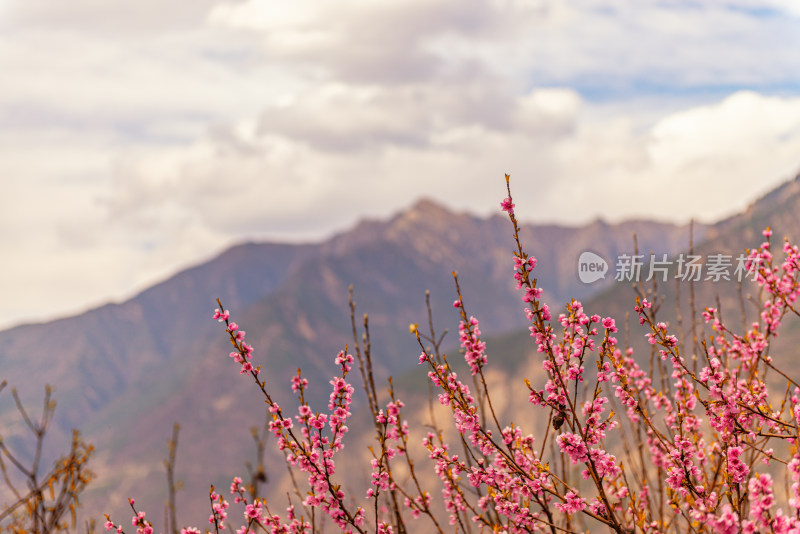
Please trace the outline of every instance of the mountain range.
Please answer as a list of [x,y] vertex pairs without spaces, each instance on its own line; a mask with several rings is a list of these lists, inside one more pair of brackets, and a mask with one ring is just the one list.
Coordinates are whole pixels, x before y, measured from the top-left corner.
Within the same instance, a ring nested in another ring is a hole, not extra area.
[[[53,384],[58,405],[46,452],[49,459],[66,448],[73,427],[98,449],[91,466],[98,476],[84,495],[83,516],[99,519],[107,512],[124,523],[130,512],[126,498],[133,496],[158,525],[167,492],[162,461],[174,421],[181,424],[176,471],[186,486],[177,494],[180,521],[202,526],[208,515],[208,485],[227,487],[233,475],[244,473],[244,461],[252,461],[255,450],[249,428],[263,426],[265,411],[260,393],[227,356],[229,345],[223,327],[211,318],[218,296],[255,347],[255,360],[279,402],[290,402],[289,380],[300,367],[313,386],[312,403],[324,403],[335,354],[352,342],[347,290],[353,284],[359,324],[363,313],[368,313],[377,376],[398,375],[402,388],[419,388],[416,341],[409,333],[409,324],[426,322],[425,291],[429,289],[437,329],[450,328],[448,346],[455,347],[458,316],[451,305],[456,295],[451,272],[457,271],[467,309],[481,320],[481,328],[507,356],[498,367],[510,380],[515,362],[526,357],[527,326],[512,276],[513,229],[504,213],[487,218],[454,212],[430,200],[422,200],[387,220],[367,220],[322,242],[305,244],[247,243],[234,246],[207,262],[187,269],[127,300],[47,323],[23,325],[0,332],[1,376],[18,389],[24,403],[32,409],[41,401],[44,384]],[[633,308],[631,284],[614,281],[614,258],[634,252],[634,232],[638,251],[663,253],[673,257],[689,249],[689,226],[641,220],[612,224],[599,220],[580,226],[530,224],[522,227],[521,238],[528,252],[539,258],[536,273],[546,301],[556,310],[572,298],[584,299],[587,309],[622,317]],[[745,212],[711,225],[693,224],[693,241],[696,254],[734,253],[761,243],[760,230],[771,225],[777,234],[800,237],[800,179],[793,179],[752,204]],[[25,455],[27,438],[10,394],[0,392],[0,426],[5,440]],[[736,309],[741,291],[735,283],[695,284],[695,301],[710,305],[719,297],[724,309]],[[610,261],[610,277],[584,285],[578,278],[578,256],[588,250]],[[661,290],[668,297],[663,307],[672,324],[678,324],[675,292],[669,284]],[[688,290],[679,289],[683,318],[689,315]],[[268,472],[279,478],[283,466],[269,465]],[[517,199],[519,215],[524,213],[525,199]],[[689,321],[680,325],[688,335]]]

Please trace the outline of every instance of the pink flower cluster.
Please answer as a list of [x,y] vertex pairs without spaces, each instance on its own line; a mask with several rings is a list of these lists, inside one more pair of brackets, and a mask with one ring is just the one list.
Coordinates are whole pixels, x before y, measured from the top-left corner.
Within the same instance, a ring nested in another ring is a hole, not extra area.
[[481,333],[478,320],[471,316],[468,321],[463,319],[459,326],[459,338],[461,345],[465,352],[465,359],[470,367],[472,375],[477,374],[482,366],[486,365],[487,361],[485,353],[485,342],[480,340]]
[[[364,370],[361,352],[356,351],[375,426],[378,447],[372,447],[368,488],[355,499],[336,482],[336,455],[344,448],[354,391],[347,379],[355,360],[345,349],[334,358],[340,373],[332,378],[327,410],[315,411],[305,399],[309,384],[299,370],[290,385],[298,400],[297,412],[287,413],[273,400],[252,361],[253,348],[220,302],[213,318],[223,322],[234,351],[229,355],[264,393],[271,419],[269,427],[291,468],[304,474],[308,490],[301,506],[322,512],[343,532],[406,532],[405,517],[429,518],[438,533],[447,528],[436,519],[440,503],[451,526],[460,531],[470,531],[470,523],[489,532],[577,532],[601,528],[616,532],[800,533],[800,385],[776,367],[769,347],[789,314],[800,315],[795,306],[800,290],[800,251],[786,241],[782,261],[775,260],[770,243],[771,229],[764,230],[765,241],[748,255],[747,267],[764,294],[757,320],[737,333],[724,324],[718,309],[708,307],[702,315],[711,332],[691,345],[660,316],[658,295],[641,293],[633,309],[652,353],[639,355],[616,339],[617,324],[613,318],[587,313],[580,302],[572,300],[555,320],[534,275],[538,261],[523,250],[509,186],[501,206],[512,222],[516,246],[512,270],[541,369],[535,384],[526,379],[528,400],[541,434],[503,420],[484,375],[489,361],[478,319],[467,314],[457,276],[454,306],[460,310],[459,341],[471,376],[464,382],[439,351],[437,337],[425,338],[412,327],[422,350],[419,359],[453,424],[449,432],[434,425],[421,441],[440,488],[440,500],[423,482],[411,456],[409,424],[390,384],[388,401],[380,401]],[[271,513],[265,499],[249,500],[238,476],[231,484],[234,503],[243,507],[241,534],[257,531],[306,532],[315,527],[290,504],[283,516]],[[211,489],[211,522],[217,530],[227,528],[229,503]],[[773,477],[783,467],[788,495],[785,504],[775,497]],[[138,534],[151,534],[152,526],[130,501]],[[771,392],[768,386],[785,378],[785,394]],[[108,519],[106,529],[123,530]]]
[[[225,323],[231,342],[235,349],[230,356],[243,367],[241,373],[249,372],[265,396],[272,419],[268,427],[277,439],[277,447],[284,452],[287,462],[294,468],[306,474],[309,491],[302,505],[320,509],[346,532],[363,525],[365,511],[360,506],[351,512],[345,504],[345,495],[340,487],[331,481],[336,472],[335,454],[343,448],[343,438],[349,429],[346,423],[351,414],[350,410],[354,388],[345,380],[354,362],[353,356],[342,351],[334,359],[341,373],[330,380],[331,390],[326,413],[314,411],[305,401],[305,391],[308,386],[308,380],[301,376],[301,370],[292,380],[292,389],[298,396],[299,405],[295,416],[287,416],[266,390],[266,383],[259,380],[259,368],[253,368],[249,361],[254,349],[244,341],[245,335],[236,323],[230,321],[230,315],[228,311],[220,312],[221,307],[214,312],[214,318]],[[262,502],[247,503],[241,488],[241,479],[235,478],[231,488],[232,493],[238,493],[236,502],[244,503],[248,528],[256,523],[273,532],[288,532],[303,531],[305,519],[294,516],[293,507],[287,522],[278,516],[265,513],[266,508]],[[211,520],[224,521],[227,503],[221,500],[215,505]],[[396,406],[390,406],[390,412],[394,413]]]

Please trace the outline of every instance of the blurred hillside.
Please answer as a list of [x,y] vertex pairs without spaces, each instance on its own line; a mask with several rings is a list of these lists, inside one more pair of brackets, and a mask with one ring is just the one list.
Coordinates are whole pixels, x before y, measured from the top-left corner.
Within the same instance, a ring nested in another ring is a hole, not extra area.
[[[190,268],[122,303],[110,304],[77,316],[0,332],[0,356],[6,380],[18,387],[25,401],[35,407],[45,383],[53,383],[58,407],[50,439],[51,452],[66,442],[72,427],[79,428],[98,451],[92,468],[100,475],[85,495],[83,511],[99,519],[105,511],[123,519],[128,516],[127,497],[131,496],[158,521],[167,495],[162,461],[174,420],[182,424],[177,464],[178,475],[187,485],[177,496],[180,519],[197,525],[205,522],[208,484],[226,487],[232,475],[245,473],[244,461],[252,461],[254,448],[248,428],[264,423],[264,405],[255,388],[227,358],[228,347],[222,327],[210,318],[219,296],[256,348],[255,358],[279,400],[288,401],[288,380],[300,366],[316,389],[316,403],[324,401],[334,354],[351,342],[347,289],[353,283],[358,317],[368,312],[378,377],[398,376],[398,390],[424,399],[425,380],[416,367],[418,351],[407,325],[425,322],[424,292],[430,289],[437,328],[455,330],[458,319],[451,305],[455,295],[451,271],[458,271],[468,309],[481,319],[482,330],[502,350],[493,374],[500,385],[520,382],[521,372],[537,372],[525,354],[531,350],[521,306],[511,275],[513,243],[510,226],[503,213],[487,219],[453,211],[425,199],[388,220],[369,220],[322,243],[296,245],[251,242],[230,248],[210,262]],[[635,232],[640,253],[678,255],[689,247],[689,227],[644,221],[613,224],[597,221],[584,226],[525,225],[521,236],[526,249],[539,259],[536,274],[554,311],[573,297],[583,299],[588,310],[621,318],[632,309],[633,293],[629,283],[614,282],[614,257],[632,253]],[[695,253],[735,253],[759,243],[760,231],[769,224],[780,234],[800,235],[800,182],[793,180],[753,204],[746,212],[711,226],[694,225]],[[695,283],[697,309],[713,303],[718,292],[724,311],[738,309],[739,293],[736,283]],[[609,260],[611,270],[605,280],[585,285],[577,277],[577,257],[587,249]],[[4,434],[22,433],[13,403],[7,395],[0,404]],[[660,288],[667,297],[662,309],[666,319],[677,325],[674,283]],[[688,286],[681,284],[682,330],[690,333]],[[280,464],[268,468],[276,485],[284,471]],[[524,213],[525,199],[517,199],[518,212]],[[353,441],[358,442],[359,424],[354,422]],[[632,326],[631,339],[640,337]],[[515,410],[509,395],[508,410]]]

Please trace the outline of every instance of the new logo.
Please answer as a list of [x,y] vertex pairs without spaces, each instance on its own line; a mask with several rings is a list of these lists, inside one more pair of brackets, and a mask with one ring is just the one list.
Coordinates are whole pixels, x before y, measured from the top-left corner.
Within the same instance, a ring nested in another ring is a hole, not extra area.
[[601,256],[589,251],[583,251],[578,260],[578,274],[580,281],[587,284],[592,283],[600,279],[604,279],[608,269],[608,263]]

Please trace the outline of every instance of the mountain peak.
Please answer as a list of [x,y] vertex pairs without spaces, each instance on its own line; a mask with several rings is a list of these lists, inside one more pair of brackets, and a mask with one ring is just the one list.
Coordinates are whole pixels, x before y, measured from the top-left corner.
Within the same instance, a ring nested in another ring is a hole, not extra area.
[[425,215],[436,214],[442,214],[451,215],[453,212],[442,204],[428,197],[423,197],[418,200],[409,208],[404,211],[406,213],[416,213]]
[[462,212],[455,212],[444,205],[429,198],[421,198],[409,207],[397,213],[389,222],[386,229],[389,235],[406,238],[410,236],[418,235],[420,231],[428,231],[441,232],[463,224],[465,220],[472,218],[469,214]]

